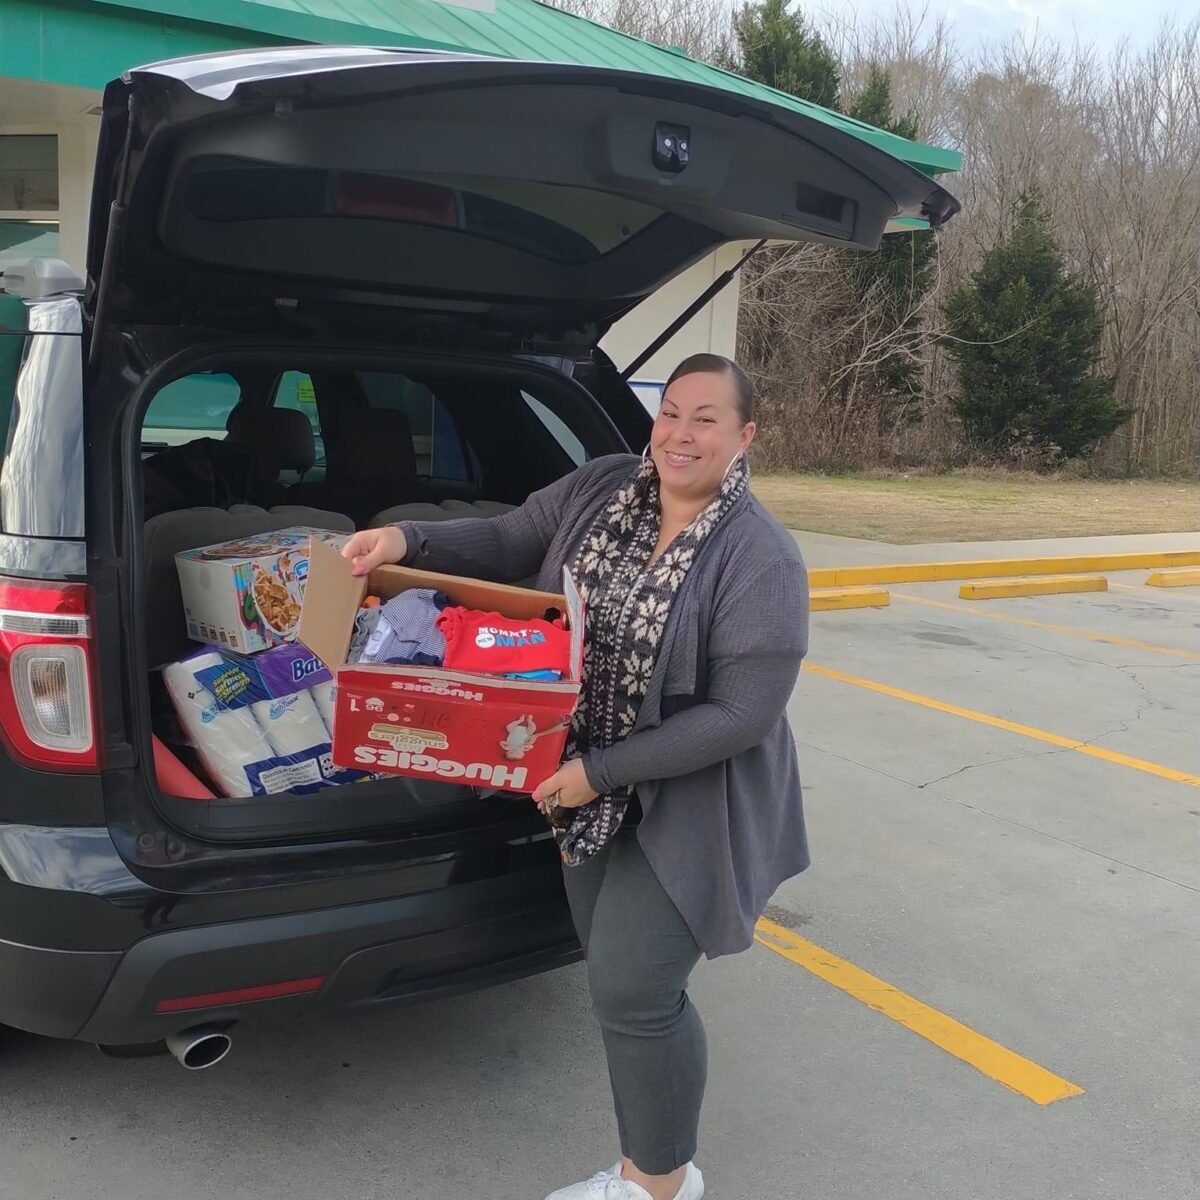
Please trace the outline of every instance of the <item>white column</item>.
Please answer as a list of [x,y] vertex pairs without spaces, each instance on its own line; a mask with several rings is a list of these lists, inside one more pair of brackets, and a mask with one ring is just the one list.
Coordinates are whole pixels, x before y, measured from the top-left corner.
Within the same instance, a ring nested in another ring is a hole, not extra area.
[[86,114],[81,114],[68,122],[60,123],[58,130],[60,236],[60,254],[82,278],[86,268],[86,245],[91,190],[99,128],[99,118]]
[[[713,253],[664,285],[613,326],[600,344],[619,368],[624,368],[691,303],[727,269],[735,265],[750,244],[741,242],[722,245]],[[663,381],[683,358],[699,352],[717,353],[731,358],[735,356],[740,273],[686,324],[638,372],[639,379]]]
[[[736,357],[737,323],[741,281],[741,272],[737,273],[733,279],[714,299],[708,307],[710,323],[709,351],[732,359]],[[719,248],[714,257],[714,280],[724,271],[733,267],[749,247],[748,243],[730,243]]]

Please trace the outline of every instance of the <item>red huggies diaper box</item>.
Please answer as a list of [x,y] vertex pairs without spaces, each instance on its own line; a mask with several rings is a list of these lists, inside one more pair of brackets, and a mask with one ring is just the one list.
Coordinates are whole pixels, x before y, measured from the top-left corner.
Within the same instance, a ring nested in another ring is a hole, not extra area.
[[[514,792],[530,792],[558,769],[579,693],[582,672],[584,613],[582,602],[568,571],[564,571],[564,592],[554,594],[395,566],[380,567],[366,577],[353,577],[350,562],[334,549],[313,540],[298,639],[333,672],[336,691],[332,754],[334,764],[377,773],[441,779]],[[348,664],[346,660],[356,615],[367,594],[389,599],[411,588],[436,589],[455,604],[523,621],[544,617],[551,609],[564,616],[571,635],[570,673],[560,683],[519,680],[434,667]]]

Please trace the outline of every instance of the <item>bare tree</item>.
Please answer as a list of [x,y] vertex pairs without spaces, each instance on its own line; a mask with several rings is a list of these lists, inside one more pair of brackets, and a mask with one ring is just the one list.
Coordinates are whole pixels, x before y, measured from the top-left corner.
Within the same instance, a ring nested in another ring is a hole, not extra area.
[[[1107,314],[1104,369],[1117,375],[1118,399],[1134,416],[1095,456],[1099,468],[1124,471],[1193,472],[1200,466],[1200,19],[1164,22],[1140,51],[1124,45],[1104,57],[1082,44],[1019,36],[987,47],[969,60],[960,53],[948,20],[902,1],[890,16],[866,19],[840,5],[805,4],[809,23],[820,31],[841,62],[844,98],[858,93],[873,64],[889,72],[896,112],[916,114],[921,139],[960,150],[964,167],[947,182],[963,202],[963,211],[939,237],[936,275],[929,293],[907,299],[855,288],[846,254],[820,245],[769,251],[744,276],[738,350],[759,382],[772,420],[762,449],[774,465],[908,462],[944,465],[965,460],[966,453],[952,412],[956,378],[944,350],[941,302],[1006,231],[1016,197],[1034,185],[1044,197],[1069,268],[1097,283]],[[556,0],[558,6],[700,59],[726,65],[732,61],[731,0]],[[910,360],[921,384],[918,408],[897,404],[881,381],[880,362],[897,356]]]
[[1088,49],[1015,41],[992,49],[958,88],[955,140],[964,152],[964,169],[957,183],[965,202],[965,216],[953,234],[962,245],[962,270],[999,236],[1014,197],[1035,183],[1048,201],[1069,266],[1095,281],[1107,309],[1106,368],[1117,375],[1119,401],[1135,415],[1100,454],[1100,461],[1132,471],[1194,469],[1200,449],[1196,375],[1190,367],[1200,349],[1195,297],[1200,283],[1200,21],[1183,27],[1167,22],[1141,53],[1122,45],[1102,62]]
[[732,34],[731,27],[732,5],[726,0],[553,0],[554,6],[658,45],[680,49],[695,59],[724,65],[731,61]]
[[815,17],[818,28],[841,60],[844,93],[854,95],[864,87],[872,63],[885,66],[890,77],[894,105],[898,113],[915,113],[919,116],[921,140],[945,145],[953,142],[952,97],[962,69],[960,53],[954,42],[951,25],[945,15],[932,15],[928,4],[919,8],[901,2],[889,17],[877,15],[865,20],[851,7],[839,6],[820,10]]
[[[865,296],[862,311],[849,318],[829,273],[837,273],[825,251],[798,253],[749,281],[742,308],[743,350],[754,368],[768,328],[774,341],[764,359],[763,388],[786,389],[794,426],[770,454],[778,465],[923,461],[937,466],[966,456],[951,412],[956,381],[939,340],[939,301],[974,269],[984,251],[1005,235],[1016,198],[1033,185],[1044,195],[1069,268],[1098,284],[1107,316],[1104,369],[1118,378],[1118,400],[1135,415],[1095,456],[1098,467],[1126,471],[1195,471],[1200,463],[1200,24],[1164,23],[1141,52],[1122,46],[1104,59],[1087,47],[1019,37],[988,47],[970,63],[958,56],[945,23],[901,6],[888,21],[860,22],[834,10],[821,26],[840,53],[848,93],[875,63],[892,73],[898,110],[916,112],[923,138],[961,150],[964,168],[948,182],[965,206],[941,237],[933,301],[911,312],[881,309]],[[871,408],[888,413],[887,397],[871,390],[872,346],[896,346],[892,331],[910,335],[914,327],[926,330],[912,342],[924,379],[920,422],[869,421]],[[842,387],[842,415],[857,410],[859,417],[833,422],[830,395]],[[832,349],[858,337],[854,352],[840,358]],[[786,269],[789,288],[782,292],[775,274]]]

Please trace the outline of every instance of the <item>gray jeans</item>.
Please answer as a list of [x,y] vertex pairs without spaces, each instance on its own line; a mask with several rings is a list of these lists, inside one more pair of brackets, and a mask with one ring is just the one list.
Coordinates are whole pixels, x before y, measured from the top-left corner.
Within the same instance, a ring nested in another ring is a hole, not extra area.
[[689,976],[701,953],[685,922],[655,876],[640,847],[634,829],[624,829],[595,856],[576,866],[564,866],[566,888],[575,926],[585,952],[591,998],[604,1040],[622,1154],[647,1174],[666,1174],[694,1159],[707,1070],[707,1047],[703,1023],[685,992]]

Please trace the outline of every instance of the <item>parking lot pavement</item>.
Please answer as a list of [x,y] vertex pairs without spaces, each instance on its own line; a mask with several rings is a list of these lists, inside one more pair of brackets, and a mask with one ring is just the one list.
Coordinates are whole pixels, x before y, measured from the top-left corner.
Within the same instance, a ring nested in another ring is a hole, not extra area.
[[[1200,605],[1196,593],[1142,589],[1142,573],[1129,573],[1109,593],[962,603],[953,584],[894,585],[891,608],[814,615],[811,656],[789,709],[805,775],[814,867],[781,889],[768,915],[799,950],[764,946],[698,968],[693,993],[709,1028],[712,1063],[701,1159],[714,1200],[941,1200],[1193,1200],[1200,1190],[1198,1050],[1200,1037]],[[0,1052],[0,1196],[36,1200],[307,1200],[318,1197],[531,1200],[615,1157],[599,1040],[591,1025],[580,967],[489,991],[358,1021],[240,1037],[225,1065],[194,1076],[164,1058],[118,1063],[87,1047],[16,1037]],[[1063,1099],[1030,1098],[1032,1078],[1060,1080]]]

